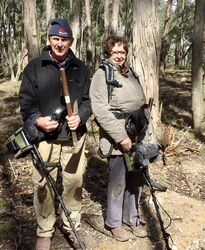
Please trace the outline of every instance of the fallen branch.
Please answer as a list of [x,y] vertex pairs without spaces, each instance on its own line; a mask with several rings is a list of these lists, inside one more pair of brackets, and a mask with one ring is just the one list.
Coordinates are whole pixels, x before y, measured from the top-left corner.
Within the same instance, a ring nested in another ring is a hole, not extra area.
[[13,173],[14,178],[17,179],[17,177],[15,173],[15,171],[13,167],[12,162],[11,163],[10,159],[8,159],[9,165]]

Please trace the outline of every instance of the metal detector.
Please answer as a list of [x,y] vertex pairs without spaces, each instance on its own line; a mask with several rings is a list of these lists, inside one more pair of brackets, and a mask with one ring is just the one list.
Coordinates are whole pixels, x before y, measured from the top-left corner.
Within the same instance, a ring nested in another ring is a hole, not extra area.
[[24,134],[23,128],[20,128],[10,136],[6,145],[9,151],[15,154],[15,158],[17,159],[25,157],[26,157],[30,152],[32,156],[35,163],[35,167],[44,179],[45,178],[52,189],[54,193],[56,198],[60,205],[69,223],[72,230],[76,237],[81,248],[80,249],[84,250],[86,249],[84,243],[81,241],[77,231],[76,232],[75,226],[70,216],[71,215],[71,211],[67,208],[66,207],[63,201],[62,197],[59,193],[55,181],[50,174],[48,169],[39,152],[35,144],[30,144],[26,137],[25,132]]

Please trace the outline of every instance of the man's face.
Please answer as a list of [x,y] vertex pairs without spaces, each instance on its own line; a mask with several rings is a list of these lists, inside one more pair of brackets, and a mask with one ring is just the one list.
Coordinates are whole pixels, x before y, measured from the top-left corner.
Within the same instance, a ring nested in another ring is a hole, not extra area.
[[127,56],[127,54],[123,47],[123,44],[116,43],[112,49],[111,52],[111,57],[110,55],[109,60],[113,63],[121,66],[125,63]]
[[50,44],[52,51],[52,55],[53,59],[55,59],[59,61],[63,61],[67,57],[68,51],[71,46],[73,42],[73,40],[72,38],[68,38],[57,36],[50,36],[49,39]]

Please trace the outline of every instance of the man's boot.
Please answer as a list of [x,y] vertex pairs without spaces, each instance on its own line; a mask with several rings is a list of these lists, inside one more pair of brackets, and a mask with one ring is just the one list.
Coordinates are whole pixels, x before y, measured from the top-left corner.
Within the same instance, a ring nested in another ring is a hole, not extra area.
[[36,243],[36,250],[50,250],[51,238],[49,237],[38,237]]

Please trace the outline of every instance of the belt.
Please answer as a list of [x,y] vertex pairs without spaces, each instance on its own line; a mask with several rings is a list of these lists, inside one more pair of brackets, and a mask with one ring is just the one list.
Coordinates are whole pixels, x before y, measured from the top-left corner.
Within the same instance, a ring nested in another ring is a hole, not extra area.
[[111,111],[115,116],[117,119],[126,119],[129,115],[129,113],[128,112],[124,112],[120,110],[116,110],[114,109],[112,110],[111,108]]

